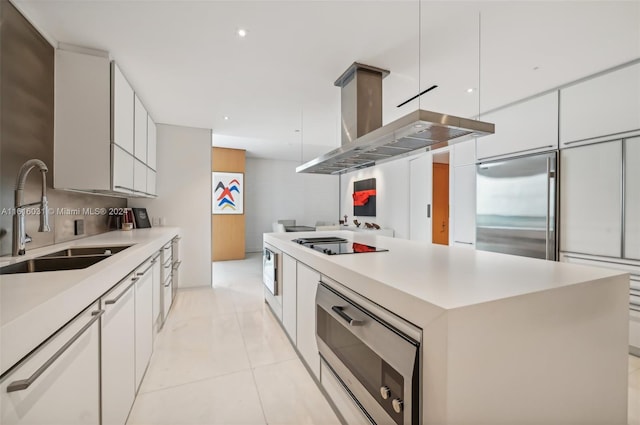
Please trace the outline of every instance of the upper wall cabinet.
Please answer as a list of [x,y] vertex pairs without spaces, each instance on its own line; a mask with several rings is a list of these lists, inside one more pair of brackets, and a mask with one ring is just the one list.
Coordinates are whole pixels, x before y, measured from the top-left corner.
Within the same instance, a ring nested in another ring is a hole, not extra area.
[[[114,63],[112,71],[112,99],[111,104],[112,108],[111,112],[113,117],[113,137],[112,142],[116,144],[132,155],[134,154],[134,91],[120,70],[118,66]],[[71,52],[59,51],[60,55],[69,55]]]
[[135,116],[134,125],[134,156],[143,163],[147,163],[147,156],[148,116],[147,111],[137,95],[135,95],[134,118]]
[[457,143],[453,145],[453,163],[454,167],[466,165],[475,164],[476,154],[476,139],[472,140],[468,140],[463,142]]
[[[110,194],[116,196],[155,196],[155,187],[151,192],[147,187],[147,168],[155,168],[155,123],[153,130],[153,142],[149,146],[147,142],[148,124],[149,120],[147,112],[117,65],[109,59],[108,54],[96,55],[57,49],[55,69],[54,188]],[[153,159],[152,165],[147,164],[148,157]],[[132,178],[136,174],[140,176],[136,181]]]
[[604,138],[619,138],[626,134],[636,131],[640,132],[640,62],[579,83],[561,90],[560,95],[561,112],[560,135],[561,147],[578,143],[589,139]]
[[477,139],[477,161],[512,155],[519,155],[558,149],[558,92],[552,92],[508,107],[482,116],[480,120],[495,123],[495,134]]
[[156,162],[157,130],[156,123],[152,120],[151,116],[148,116],[147,125],[147,164],[151,169],[156,170]]

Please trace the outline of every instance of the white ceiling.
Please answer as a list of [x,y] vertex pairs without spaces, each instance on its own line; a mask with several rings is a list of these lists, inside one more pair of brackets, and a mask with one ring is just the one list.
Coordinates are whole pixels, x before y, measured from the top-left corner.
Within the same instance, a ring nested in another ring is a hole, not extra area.
[[[157,122],[213,129],[215,146],[247,149],[247,156],[306,161],[340,145],[340,90],[332,83],[354,61],[388,69],[392,72],[384,81],[383,122],[389,122],[417,108],[469,117],[640,57],[640,1],[513,1],[509,2],[400,0],[372,1],[331,1],[47,0],[12,0],[43,33],[56,41],[110,51]],[[400,109],[396,105],[435,83],[440,87]],[[235,31],[246,28],[248,36],[241,40]],[[465,89],[473,87],[477,90],[469,95]]]

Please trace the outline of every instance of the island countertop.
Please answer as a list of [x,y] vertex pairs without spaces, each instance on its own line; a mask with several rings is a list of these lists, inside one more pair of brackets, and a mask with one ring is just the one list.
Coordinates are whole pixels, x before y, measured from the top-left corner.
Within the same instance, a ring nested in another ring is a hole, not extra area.
[[[343,231],[328,231],[321,234],[342,237],[349,241],[372,245],[389,250],[385,252],[339,255],[327,255],[292,242],[294,238],[318,236],[321,232],[289,233],[270,233],[264,235],[264,241],[316,269],[326,276],[344,284],[362,295],[371,294],[379,291],[386,295],[410,298],[447,310],[553,289],[616,276],[624,276],[625,273],[610,270],[482,251],[466,248],[444,246],[415,241]],[[385,304],[391,301],[387,296]]]

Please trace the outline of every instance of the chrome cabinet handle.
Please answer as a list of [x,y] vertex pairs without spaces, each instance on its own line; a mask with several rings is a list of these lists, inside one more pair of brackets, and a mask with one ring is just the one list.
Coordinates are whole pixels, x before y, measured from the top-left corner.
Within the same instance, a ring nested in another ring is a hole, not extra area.
[[105,311],[104,310],[92,311],[92,319],[88,322],[43,364],[27,379],[19,380],[13,382],[8,385],[7,390],[8,393],[27,389],[32,384],[72,345],[76,340],[100,318]]
[[137,272],[136,275],[138,276],[142,276],[148,272],[153,266],[155,263],[155,261],[152,261],[148,267],[145,270],[141,272]]
[[471,242],[466,242],[455,240],[454,239],[454,243],[457,243],[469,245],[473,245],[473,243]]
[[135,282],[139,280],[139,278],[135,277],[131,279],[132,283],[115,298],[114,299],[105,301],[105,305],[115,304],[118,300],[124,296],[124,294],[128,292],[135,284]]
[[113,187],[120,189],[124,189],[132,192],[137,192],[136,190],[126,187],[117,185]]
[[352,318],[343,311],[345,307],[339,306],[333,306],[330,308],[350,325],[348,326],[355,326],[362,325],[362,321],[356,320]]

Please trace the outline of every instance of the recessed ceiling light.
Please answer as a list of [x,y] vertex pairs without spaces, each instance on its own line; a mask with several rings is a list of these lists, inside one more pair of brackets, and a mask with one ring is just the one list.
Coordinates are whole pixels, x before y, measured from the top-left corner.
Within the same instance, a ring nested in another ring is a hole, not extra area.
[[237,33],[239,37],[243,38],[247,35],[247,31],[246,30],[241,28],[242,29],[238,29]]
[[229,116],[224,116],[224,120],[229,120]]
[[425,126],[422,124],[415,124],[414,127],[417,128],[421,128]]
[[475,91],[475,89],[473,88],[469,88],[465,91],[468,93],[471,93]]

